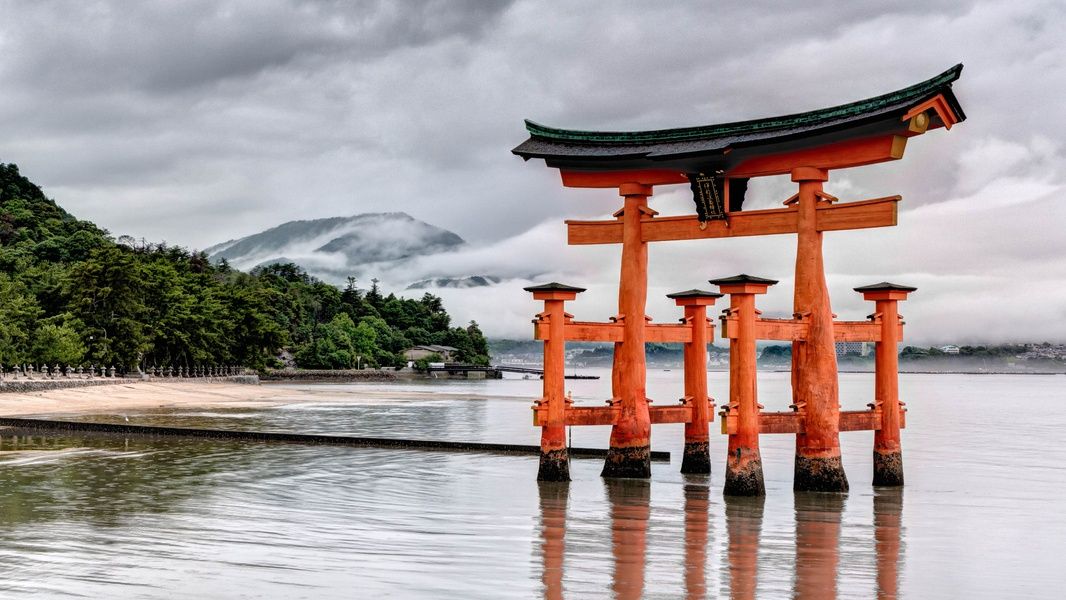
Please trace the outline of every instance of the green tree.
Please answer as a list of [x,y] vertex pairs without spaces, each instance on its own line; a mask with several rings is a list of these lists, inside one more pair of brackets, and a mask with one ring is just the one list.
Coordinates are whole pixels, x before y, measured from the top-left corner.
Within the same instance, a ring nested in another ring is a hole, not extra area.
[[77,330],[69,323],[56,324],[52,323],[45,323],[38,327],[33,334],[32,361],[52,365],[58,364],[62,366],[80,364],[85,355],[86,349]]
[[88,336],[88,354],[91,359],[102,364],[120,365],[125,370],[135,366],[150,345],[144,320],[146,313],[143,297],[142,269],[132,252],[116,245],[92,251],[89,260],[76,264],[72,270],[69,294],[71,312],[85,325]]
[[42,312],[35,299],[21,282],[12,280],[9,275],[0,272],[0,364],[15,364],[29,360],[29,351],[30,333]]

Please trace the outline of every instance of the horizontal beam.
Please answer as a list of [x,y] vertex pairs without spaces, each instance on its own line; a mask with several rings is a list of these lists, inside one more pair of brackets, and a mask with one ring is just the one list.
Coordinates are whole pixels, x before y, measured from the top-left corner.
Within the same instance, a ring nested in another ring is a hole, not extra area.
[[[578,407],[572,406],[566,408],[564,416],[564,424],[568,426],[582,426],[613,425],[621,411],[619,406],[590,406]],[[534,408],[534,426],[543,426],[547,424],[547,406],[542,404]]]
[[[739,237],[796,233],[798,226],[798,214],[796,206],[786,208],[730,212],[726,219],[705,222],[702,230],[697,215],[643,218],[641,224],[642,240],[646,242]],[[893,226],[897,225],[897,204],[901,198],[897,196],[846,203],[820,205],[816,214],[818,231],[831,231]],[[622,242],[622,221],[614,220],[584,221],[568,220],[568,244],[573,245],[613,244]]]
[[561,169],[560,173],[564,187],[579,188],[617,188],[624,184],[633,183],[650,186],[668,184],[687,184],[689,181],[686,175],[676,170],[656,169],[640,169],[617,171],[596,172],[590,171],[574,171]]
[[[836,342],[880,342],[882,339],[882,324],[878,322],[868,321],[837,321],[833,323],[834,331],[834,337]],[[902,322],[897,325],[897,338],[902,341],[904,329]]]
[[[621,410],[617,405],[608,405],[604,406],[571,406],[566,408],[563,423],[567,426],[591,426],[614,425]],[[684,423],[691,422],[694,411],[694,406],[690,404],[680,404],[676,405],[660,406],[648,405],[651,424]],[[547,405],[541,404],[533,408],[533,426],[543,426],[547,424]],[[708,412],[709,420],[713,420],[713,404]]]
[[898,222],[898,203],[902,198],[898,195],[880,198],[836,204],[825,203],[818,206],[816,216],[817,230],[822,231],[834,231],[897,226]]
[[[756,319],[755,324],[755,339],[760,340],[793,341],[802,341],[807,339],[808,331],[808,325],[807,321],[778,319]],[[834,340],[838,342],[880,342],[882,338],[881,324],[873,321],[835,321],[833,325],[834,331]],[[722,339],[736,339],[738,329],[736,325],[737,317],[722,318]],[[899,324],[897,332],[898,339],[903,340],[903,325]]]
[[[564,332],[566,341],[585,341],[618,342],[623,341],[623,326],[622,322],[614,323],[576,322],[565,323]],[[550,339],[549,322],[539,322],[535,324],[534,339],[544,341]]]
[[[565,341],[583,341],[620,342],[624,341],[623,330],[623,323],[570,322],[564,326]],[[645,340],[649,343],[690,343],[692,339],[692,329],[690,325],[682,324],[645,324]],[[550,338],[548,322],[539,322],[535,324],[534,339],[543,341]],[[707,324],[706,338],[713,341],[714,335],[714,324]]]
[[824,169],[836,169],[860,166],[900,159],[904,154],[907,137],[892,135],[884,135],[856,140],[850,140],[777,154],[757,156],[744,160],[726,172],[724,176],[732,178],[745,178],[785,174],[790,173],[795,167],[810,167]]
[[[805,431],[804,422],[802,413],[791,411],[784,412],[759,412],[760,434],[799,434]],[[838,431],[860,431],[877,430],[881,428],[882,413],[878,410],[865,410],[861,411],[839,411]],[[722,418],[722,433],[732,435],[737,432],[738,414],[734,411]],[[905,427],[905,411],[900,411],[900,424],[901,428]]]

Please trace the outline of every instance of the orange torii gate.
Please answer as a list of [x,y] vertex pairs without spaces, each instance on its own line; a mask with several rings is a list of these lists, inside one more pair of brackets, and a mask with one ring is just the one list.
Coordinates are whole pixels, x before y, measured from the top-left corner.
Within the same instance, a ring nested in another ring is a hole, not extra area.
[[[962,72],[960,64],[935,77],[894,92],[840,106],[781,117],[700,127],[636,132],[605,132],[556,129],[526,121],[530,138],[512,151],[527,160],[536,158],[559,170],[565,187],[617,189],[624,202],[612,221],[567,221],[569,244],[622,244],[618,312],[606,323],[576,322],[563,305],[584,290],[555,283],[525,288],[546,305],[536,320],[536,338],[545,341],[544,395],[534,406],[534,423],[543,428],[539,480],[569,480],[569,467],[563,432],[567,425],[613,425],[603,477],[649,477],[651,424],[686,423],[684,472],[710,472],[706,432],[714,411],[706,391],[705,344],[714,338],[705,311],[719,295],[695,290],[670,296],[686,310],[681,325],[654,325],[646,315],[648,242],[785,234],[797,234],[793,320],[760,319],[752,298],[776,282],[748,276],[711,281],[732,297],[722,327],[731,347],[731,399],[724,411],[723,429],[730,434],[730,454],[726,475],[727,494],[762,495],[762,470],[758,452],[758,433],[794,433],[797,438],[794,488],[803,491],[846,491],[849,485],[840,460],[839,430],[875,430],[875,484],[903,484],[899,434],[903,421],[896,385],[896,359],[899,325],[895,304],[914,289],[886,283],[857,289],[878,305],[871,322],[834,322],[823,266],[822,237],[824,232],[896,225],[898,196],[844,203],[822,190],[831,170],[901,159],[909,139],[939,127],[949,128],[966,118],[950,87]],[[611,400],[602,407],[572,407],[564,393],[562,368],[565,340],[615,342]],[[840,412],[835,343],[844,340],[877,341],[877,403],[868,411]],[[755,339],[776,339],[792,341],[792,413],[761,413],[754,385]],[[685,343],[685,396],[679,405],[650,407],[646,392],[645,343],[655,341]],[[743,211],[749,178],[788,174],[799,189],[780,209]],[[661,217],[647,205],[656,185],[689,184],[698,210],[695,215]]]

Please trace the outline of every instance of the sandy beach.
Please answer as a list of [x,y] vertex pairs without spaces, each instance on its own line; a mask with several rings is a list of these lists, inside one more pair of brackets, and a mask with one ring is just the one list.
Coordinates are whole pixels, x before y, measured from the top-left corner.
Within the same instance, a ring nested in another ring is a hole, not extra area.
[[278,387],[224,383],[178,382],[138,382],[126,384],[73,388],[27,393],[0,393],[0,416],[111,413],[124,410],[135,411],[165,408],[258,408],[278,406],[299,401],[290,390]]

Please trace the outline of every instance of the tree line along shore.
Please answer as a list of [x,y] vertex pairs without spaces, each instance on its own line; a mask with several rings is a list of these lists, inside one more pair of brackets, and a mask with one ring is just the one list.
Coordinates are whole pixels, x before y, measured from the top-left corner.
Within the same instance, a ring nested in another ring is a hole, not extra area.
[[415,345],[445,345],[455,348],[457,360],[474,364],[488,364],[488,345],[476,323],[455,327],[440,298],[428,293],[414,300],[383,293],[375,284],[365,291],[351,278],[344,289],[313,278],[295,264],[266,264],[247,273],[231,268],[224,260],[214,265],[204,253],[162,243],[138,242],[128,237],[113,238],[107,231],[67,213],[13,165],[0,163],[0,365],[116,366],[120,373],[136,373],[153,367],[193,369],[203,365],[240,365],[256,369],[292,366],[310,369],[349,369],[357,367],[392,367],[407,364],[402,352]]

